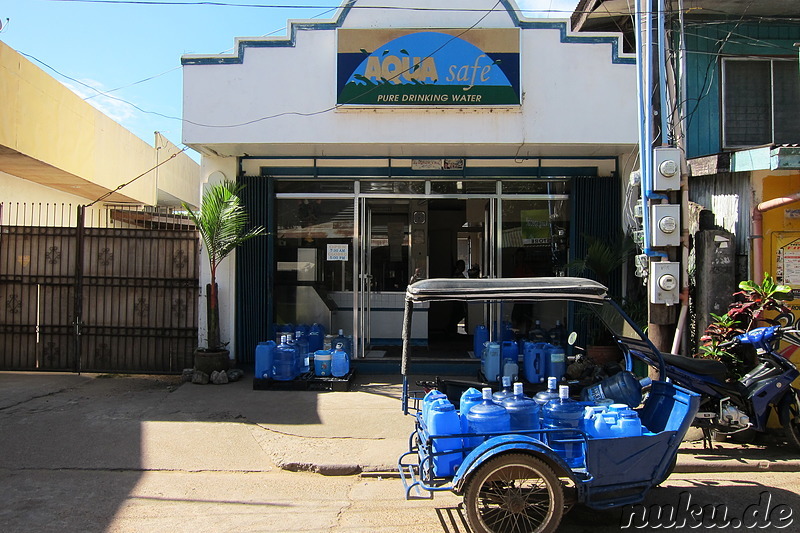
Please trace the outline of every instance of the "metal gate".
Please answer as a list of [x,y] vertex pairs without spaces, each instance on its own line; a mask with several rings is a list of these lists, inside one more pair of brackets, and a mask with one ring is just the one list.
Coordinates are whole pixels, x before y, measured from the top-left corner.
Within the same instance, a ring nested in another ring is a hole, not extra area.
[[184,217],[169,212],[113,207],[56,206],[44,204],[0,204],[0,369],[98,372],[161,373],[178,372],[193,365],[192,354],[197,344],[199,277],[197,233]]

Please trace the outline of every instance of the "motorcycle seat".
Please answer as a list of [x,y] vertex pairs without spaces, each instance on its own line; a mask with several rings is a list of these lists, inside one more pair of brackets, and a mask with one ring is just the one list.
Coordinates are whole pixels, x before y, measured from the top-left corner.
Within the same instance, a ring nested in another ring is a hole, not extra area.
[[725,381],[727,374],[727,368],[725,364],[716,360],[695,358],[671,354],[662,353],[665,363],[689,372],[700,375],[713,377],[720,381]]

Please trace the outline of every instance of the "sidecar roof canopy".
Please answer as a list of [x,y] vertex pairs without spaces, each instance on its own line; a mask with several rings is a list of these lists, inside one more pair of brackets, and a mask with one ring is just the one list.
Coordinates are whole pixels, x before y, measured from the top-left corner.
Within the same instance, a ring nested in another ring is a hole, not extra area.
[[437,278],[422,280],[409,285],[406,292],[406,300],[412,302],[441,301],[446,300],[479,301],[504,300],[504,301],[565,300],[580,301],[592,303],[602,303],[607,297],[607,287],[593,280],[574,277],[536,277],[534,278],[500,278],[484,279],[462,278]]

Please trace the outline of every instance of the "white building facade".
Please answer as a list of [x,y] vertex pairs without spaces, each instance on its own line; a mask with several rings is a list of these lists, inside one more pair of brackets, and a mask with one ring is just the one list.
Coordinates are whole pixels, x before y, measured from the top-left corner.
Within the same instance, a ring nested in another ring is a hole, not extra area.
[[[399,343],[404,288],[412,277],[563,275],[585,236],[611,233],[622,225],[619,206],[638,147],[635,57],[622,54],[619,34],[569,34],[567,21],[525,20],[512,0],[424,1],[412,8],[403,0],[346,1],[330,21],[293,21],[285,38],[238,39],[234,55],[184,56],[184,143],[203,153],[202,172],[206,179],[230,178],[246,183],[245,198],[252,220],[269,228],[269,236],[239,251],[221,279],[223,334],[240,361],[250,361],[255,343],[274,336],[273,325],[319,323],[353,337],[356,358],[383,353]],[[414,339],[419,344],[430,344],[492,321],[514,321],[514,328],[525,330],[537,319],[545,329],[568,319],[566,309],[533,308],[521,319],[510,310],[460,309],[423,308],[415,320]],[[465,274],[455,271],[464,260]]]

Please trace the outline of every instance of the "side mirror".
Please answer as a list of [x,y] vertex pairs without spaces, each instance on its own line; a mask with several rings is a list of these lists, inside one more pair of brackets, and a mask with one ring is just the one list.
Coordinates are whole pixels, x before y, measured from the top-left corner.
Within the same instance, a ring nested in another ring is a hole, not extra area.
[[567,341],[570,346],[573,346],[577,340],[577,333],[573,330],[568,336]]

